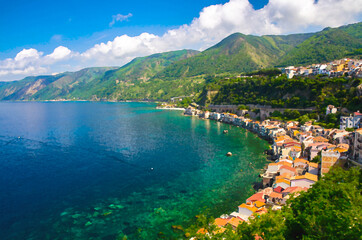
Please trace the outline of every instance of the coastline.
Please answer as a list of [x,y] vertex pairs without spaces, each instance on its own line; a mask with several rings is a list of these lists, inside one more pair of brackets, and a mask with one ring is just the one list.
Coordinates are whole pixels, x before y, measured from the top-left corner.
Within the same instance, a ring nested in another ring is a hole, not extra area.
[[[212,216],[213,222],[209,222],[201,228],[199,227],[195,235],[207,235],[211,236],[227,230],[226,226],[230,225],[235,232],[239,225],[263,214],[273,211],[279,210],[287,204],[287,200],[292,197],[297,197],[302,192],[306,192],[313,184],[317,182],[323,170],[320,170],[320,164],[310,160],[315,158],[302,152],[302,146],[304,138],[300,140],[300,134],[305,134],[310,133],[309,138],[314,145],[321,145],[320,141],[330,141],[316,134],[320,126],[315,127],[309,122],[299,127],[299,122],[295,121],[284,122],[268,120],[260,121],[255,121],[251,119],[231,113],[223,113],[198,110],[192,107],[188,107],[185,111],[183,115],[188,116],[198,116],[199,119],[207,119],[243,128],[255,134],[260,139],[268,141],[269,145],[269,149],[264,150],[263,154],[268,154],[267,160],[273,161],[265,164],[263,173],[259,175],[261,182],[257,181],[253,187],[255,191],[252,195],[241,203],[234,212],[223,214],[220,217]],[[209,232],[212,225],[216,226],[218,230]],[[328,144],[335,147],[330,150],[331,151],[338,146],[342,147],[336,143],[336,145]],[[254,168],[253,163],[249,162],[249,166]]]
[[176,107],[172,108],[160,107],[156,107],[156,109],[163,110],[172,110],[181,111],[185,111],[185,109],[183,108],[174,108]]

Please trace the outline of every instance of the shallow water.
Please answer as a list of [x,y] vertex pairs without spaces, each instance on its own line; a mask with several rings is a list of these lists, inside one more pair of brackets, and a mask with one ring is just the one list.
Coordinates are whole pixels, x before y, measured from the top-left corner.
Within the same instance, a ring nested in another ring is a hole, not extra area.
[[[114,239],[125,234],[131,239],[157,239],[158,237],[175,238],[183,234],[172,231],[171,225],[187,225],[194,216],[206,210],[215,216],[236,210],[237,206],[250,195],[252,183],[258,180],[258,169],[262,168],[266,161],[262,153],[268,144],[242,129],[212,121],[182,116],[180,111],[155,110],[155,104],[137,103],[48,102],[0,102],[0,225],[1,239]],[[232,158],[224,155],[229,151],[233,153]],[[221,133],[228,128],[229,134]],[[251,168],[249,162],[254,163]]]

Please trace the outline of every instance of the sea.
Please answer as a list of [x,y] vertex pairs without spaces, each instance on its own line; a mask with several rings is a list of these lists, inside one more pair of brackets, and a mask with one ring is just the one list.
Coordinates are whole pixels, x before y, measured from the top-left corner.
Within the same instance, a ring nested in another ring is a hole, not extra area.
[[[263,151],[268,148],[268,143],[244,129],[214,121],[183,116],[182,111],[160,110],[152,103],[71,102],[0,102],[0,240],[18,240],[59,239],[66,240],[99,239],[103,240],[120,239],[160,239],[180,239],[202,214],[215,217],[237,210],[237,206],[253,193],[253,185],[261,180],[257,177],[267,161]],[[226,152],[233,152],[231,157],[226,156]],[[226,135],[222,130],[229,130]]]

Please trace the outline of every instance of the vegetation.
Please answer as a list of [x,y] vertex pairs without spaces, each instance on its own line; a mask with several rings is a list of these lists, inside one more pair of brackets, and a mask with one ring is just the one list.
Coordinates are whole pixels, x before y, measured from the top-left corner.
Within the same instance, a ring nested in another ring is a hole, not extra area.
[[[345,107],[353,111],[362,109],[362,97],[359,95],[356,87],[362,83],[361,79],[339,78],[331,78],[318,76],[314,77],[300,77],[289,79],[285,75],[280,76],[262,76],[249,78],[245,77],[243,78],[221,79],[215,78],[215,80],[207,83],[199,100],[199,104],[205,104],[203,96],[207,91],[216,90],[219,92],[209,101],[216,104],[229,104],[238,105],[253,104],[268,105],[277,108],[310,108],[315,107],[317,112],[325,112],[325,108],[330,104],[339,107]],[[287,119],[296,119],[305,114],[295,111],[285,111],[283,116],[280,112],[276,111],[271,117],[284,117]],[[327,123],[338,124],[338,116],[331,114],[321,121]]]
[[[362,235],[362,199],[361,190],[362,170],[358,168],[352,168],[346,171],[338,167],[333,169],[320,180],[316,183],[307,192],[303,192],[296,198],[292,198],[288,201],[286,206],[279,211],[270,211],[263,215],[258,215],[248,223],[241,223],[235,232],[229,228],[223,233],[219,233],[212,237],[204,234],[197,234],[197,239],[229,239],[254,240],[256,236],[260,236],[264,239],[275,239],[277,240],[290,239],[359,239]],[[216,226],[209,225],[204,217],[198,224],[197,228],[203,227],[209,232],[215,232]]]

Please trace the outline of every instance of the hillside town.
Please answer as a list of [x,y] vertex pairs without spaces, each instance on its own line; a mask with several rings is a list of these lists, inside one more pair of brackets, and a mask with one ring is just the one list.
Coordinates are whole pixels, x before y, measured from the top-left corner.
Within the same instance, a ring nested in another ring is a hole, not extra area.
[[286,74],[288,78],[292,78],[295,76],[308,76],[321,74],[323,75],[327,75],[331,77],[335,77],[348,76],[362,78],[362,60],[359,60],[346,58],[344,59],[336,60],[331,62],[320,64],[314,64],[306,66],[302,66],[298,67],[290,66],[281,69],[282,73]]
[[[216,218],[213,224],[217,226],[217,230],[211,234],[204,228],[200,229],[197,233],[202,235],[206,234],[211,235],[226,231],[226,226],[229,225],[235,230],[242,222],[248,222],[250,218],[254,218],[259,214],[263,214],[270,210],[279,210],[285,205],[287,200],[298,196],[301,192],[306,191],[325,174],[328,173],[331,167],[337,165],[341,166],[354,165],[362,166],[362,114],[355,111],[352,115],[340,117],[340,129],[327,129],[322,127],[311,121],[301,124],[296,121],[288,121],[286,122],[271,120],[256,121],[246,117],[245,111],[239,111],[235,113],[201,111],[193,107],[189,107],[184,111],[184,115],[197,116],[200,118],[213,120],[242,127],[256,134],[262,138],[270,142],[270,149],[266,150],[268,158],[273,161],[265,167],[264,173],[260,174],[262,186],[256,193],[248,198],[245,202],[241,203],[235,211]],[[326,108],[326,114],[334,113],[338,110],[331,105]],[[353,128],[353,131],[347,131],[346,128]]]

